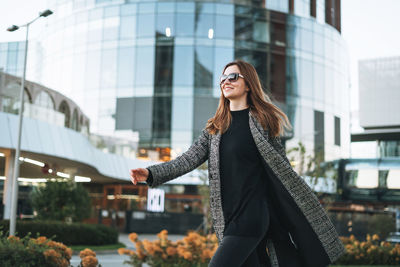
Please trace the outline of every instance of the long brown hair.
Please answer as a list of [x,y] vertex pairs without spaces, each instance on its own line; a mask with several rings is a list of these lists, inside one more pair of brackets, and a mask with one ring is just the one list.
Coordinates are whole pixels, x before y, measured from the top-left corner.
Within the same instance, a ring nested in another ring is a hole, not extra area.
[[[283,134],[284,128],[291,129],[292,127],[287,117],[283,111],[273,104],[270,98],[262,89],[258,75],[254,67],[250,64],[241,60],[237,60],[227,64],[224,68],[222,74],[230,66],[235,65],[239,68],[240,72],[244,77],[246,84],[249,89],[247,97],[247,103],[250,107],[250,111],[262,125],[264,129],[269,131],[269,136],[278,136]],[[208,120],[206,127],[207,130],[210,134],[223,133],[228,129],[232,119],[230,112],[229,101],[223,94],[221,88],[221,94],[218,107],[214,116]]]

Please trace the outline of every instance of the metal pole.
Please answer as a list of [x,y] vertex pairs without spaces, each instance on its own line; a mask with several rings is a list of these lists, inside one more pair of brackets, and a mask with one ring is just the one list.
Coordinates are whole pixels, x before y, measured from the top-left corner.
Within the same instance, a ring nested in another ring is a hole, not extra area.
[[10,222],[9,231],[10,229],[9,235],[15,235],[16,229],[16,223],[18,192],[18,187],[19,165],[20,147],[21,139],[22,125],[24,105],[24,87],[26,71],[27,58],[28,44],[28,40],[29,28],[30,22],[26,26],[25,54],[24,58],[24,62],[23,75],[21,79],[20,100],[19,116],[18,135],[18,139],[16,149],[15,158],[15,162],[13,176],[13,185],[12,192],[11,207]]

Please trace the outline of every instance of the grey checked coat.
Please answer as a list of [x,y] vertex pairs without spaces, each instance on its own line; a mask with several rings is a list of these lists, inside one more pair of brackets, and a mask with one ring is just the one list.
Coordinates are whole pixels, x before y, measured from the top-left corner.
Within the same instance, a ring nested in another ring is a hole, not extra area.
[[[331,221],[315,195],[310,188],[298,174],[292,169],[278,138],[269,136],[268,131],[264,130],[253,114],[249,111],[249,126],[256,145],[263,159],[263,163],[268,175],[274,196],[275,203],[279,203],[279,217],[285,227],[301,258],[304,267],[325,267],[340,257],[345,250]],[[153,180],[149,186],[153,188],[193,170],[208,159],[208,163],[211,213],[213,222],[213,227],[220,242],[222,240],[225,226],[221,200],[219,161],[219,147],[221,134],[210,135],[204,128],[199,137],[186,152],[171,161],[147,167],[152,172]],[[275,240],[270,238],[266,240],[271,267],[281,267],[279,255],[276,251]]]

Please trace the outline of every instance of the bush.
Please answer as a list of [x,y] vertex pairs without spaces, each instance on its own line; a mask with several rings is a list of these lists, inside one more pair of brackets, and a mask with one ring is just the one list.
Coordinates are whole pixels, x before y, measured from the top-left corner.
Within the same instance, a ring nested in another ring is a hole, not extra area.
[[[44,237],[39,237],[36,239],[30,238],[28,235],[21,239],[19,237],[11,236],[7,238],[3,236],[0,239],[0,261],[3,267],[12,267],[16,266],[23,267],[29,267],[33,266],[42,267],[66,267],[70,266],[70,261],[72,254],[72,250],[61,243],[52,241]],[[1,231],[0,234],[4,235]]]
[[[48,238],[52,238],[56,241],[69,245],[99,245],[116,244],[118,241],[118,231],[112,228],[102,225],[94,225],[79,223],[74,223],[68,224],[60,222],[40,221],[17,221],[16,230],[18,237],[23,237],[31,233],[31,236],[36,236],[40,235]],[[3,230],[3,233],[8,232],[9,226],[9,220],[4,220],[0,222],[0,230]]]
[[53,220],[66,221],[68,218],[75,222],[79,222],[88,216],[90,209],[90,199],[87,191],[81,183],[75,183],[74,181],[62,179],[58,179],[55,181],[49,181],[42,185],[34,188],[31,194],[32,207],[37,211],[39,220]]
[[366,241],[359,242],[352,234],[350,237],[341,237],[341,239],[344,244],[346,249],[346,253],[337,260],[334,264],[343,265],[359,265],[363,264],[368,265],[394,265],[399,266],[400,262],[400,244],[393,245],[388,242],[384,241],[380,241],[379,236],[375,234],[371,236],[372,235],[367,234]]
[[218,247],[217,239],[215,234],[210,234],[206,236],[203,236],[195,232],[190,232],[183,239],[175,242],[168,240],[167,230],[163,230],[157,235],[159,239],[152,242],[147,240],[139,241],[136,233],[130,233],[129,238],[136,246],[136,251],[123,248],[117,249],[120,255],[130,255],[130,260],[123,262],[136,267],[141,267],[143,263],[153,266],[174,267],[174,266],[185,267],[197,266],[200,267],[206,267],[214,254]]

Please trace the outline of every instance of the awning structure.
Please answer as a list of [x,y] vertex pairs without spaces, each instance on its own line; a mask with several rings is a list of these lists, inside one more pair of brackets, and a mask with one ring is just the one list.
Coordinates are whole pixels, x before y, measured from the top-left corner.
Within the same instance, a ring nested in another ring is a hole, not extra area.
[[[60,172],[72,175],[82,176],[91,178],[92,182],[103,183],[113,183],[130,182],[129,170],[133,168],[144,168],[150,165],[158,162],[127,158],[119,155],[103,152],[91,144],[87,137],[82,134],[71,129],[54,125],[38,120],[27,117],[24,117],[21,141],[21,157],[41,162],[47,164],[45,168],[26,162],[21,162],[20,169],[20,177],[33,178],[46,178],[57,177],[55,172]],[[7,154],[16,148],[17,139],[18,115],[0,112],[0,153]],[[196,170],[170,182],[172,184],[202,184]],[[4,174],[5,162],[5,156],[0,157],[0,172]],[[50,174],[46,173],[47,166],[48,167],[55,170]]]

